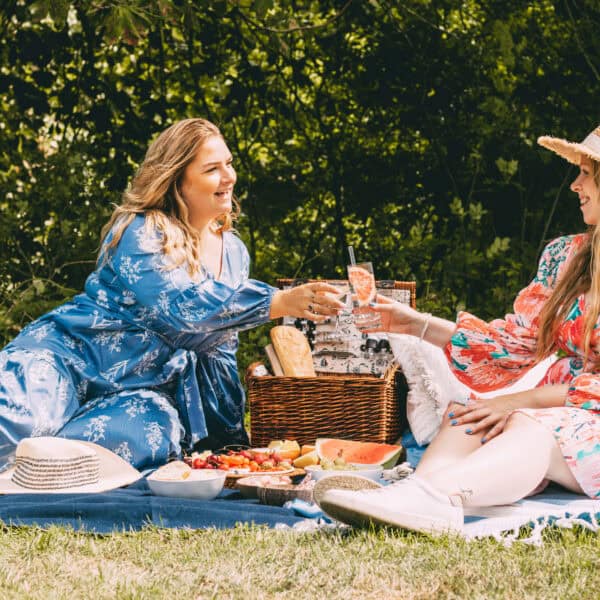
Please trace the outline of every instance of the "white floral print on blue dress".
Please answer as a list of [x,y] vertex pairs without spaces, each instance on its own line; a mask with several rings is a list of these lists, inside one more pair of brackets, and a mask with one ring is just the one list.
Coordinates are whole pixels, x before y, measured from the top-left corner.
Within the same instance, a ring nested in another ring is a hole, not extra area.
[[172,268],[171,258],[162,253],[159,233],[151,229],[144,215],[138,215],[127,227],[115,249],[106,250],[112,231],[106,240],[95,271],[88,277],[83,293],[27,326],[0,354],[0,469],[10,461],[19,439],[32,435],[54,435],[94,441],[116,452],[140,469],[156,466],[207,438],[216,444],[247,443],[247,436],[243,426],[244,396],[236,365],[237,332],[268,322],[273,287],[248,278],[249,258],[245,246],[233,232],[223,233],[222,273],[218,279],[205,270],[201,281],[192,281],[185,267]]

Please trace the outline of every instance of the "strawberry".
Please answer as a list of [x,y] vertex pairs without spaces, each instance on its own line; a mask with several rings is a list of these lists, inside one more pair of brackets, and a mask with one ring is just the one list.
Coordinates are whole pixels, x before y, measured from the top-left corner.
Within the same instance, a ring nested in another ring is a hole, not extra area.
[[260,452],[255,452],[253,456],[253,460],[260,465],[266,461],[270,458],[268,454]]

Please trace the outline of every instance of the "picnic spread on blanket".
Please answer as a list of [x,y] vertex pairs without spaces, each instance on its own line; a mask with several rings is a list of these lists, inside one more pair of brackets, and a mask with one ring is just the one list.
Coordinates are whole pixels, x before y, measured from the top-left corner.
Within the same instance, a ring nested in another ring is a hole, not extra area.
[[[409,444],[406,415],[407,381],[385,335],[364,335],[357,329],[351,311],[320,323],[297,319],[284,319],[282,324],[270,330],[272,343],[265,349],[267,362],[250,365],[246,375],[251,416],[251,438],[264,447],[255,447],[245,444],[187,454],[180,460],[171,460],[148,475],[118,479],[118,467],[113,463],[112,484],[98,487],[98,480],[83,486],[63,481],[62,490],[46,488],[46,492],[59,493],[63,499],[52,500],[44,509],[33,500],[22,504],[16,512],[9,496],[0,499],[0,515],[12,523],[51,523],[54,519],[72,526],[74,521],[62,511],[74,511],[80,528],[98,531],[138,528],[153,523],[163,526],[210,527],[229,527],[241,522],[306,529],[334,526],[332,520],[318,508],[312,493],[316,482],[324,477],[348,475],[371,479],[374,486],[384,486],[411,473],[418,460],[406,462],[408,448],[387,442],[398,441],[404,431]],[[518,538],[520,526],[533,526],[533,534],[523,539],[539,544],[541,530],[548,524],[582,524],[591,529],[597,528],[598,503],[578,506],[576,496],[562,506],[552,494],[527,500],[516,506],[475,510],[466,515],[463,535],[469,539],[490,535],[506,543]],[[11,494],[44,493],[43,485],[35,489],[18,456],[23,453],[31,455],[31,442],[43,442],[46,447],[54,438],[24,439],[17,449],[17,467],[0,475],[0,492]],[[414,304],[414,285],[409,282],[376,282],[377,290],[398,301]],[[111,510],[116,509],[115,519],[100,516],[101,498],[89,499],[80,492],[101,492]],[[411,348],[411,366],[402,358],[407,375],[417,359]],[[280,280],[280,287],[296,286],[304,281]],[[343,291],[348,294],[347,282],[329,281]],[[108,491],[113,486],[132,484],[125,489]],[[130,517],[123,517],[126,505],[132,510]],[[98,445],[103,454],[113,454]],[[310,412],[319,411],[315,419]],[[184,508],[191,512],[183,517]]]
[[[271,474],[265,471],[263,475],[233,474],[228,477],[228,484],[210,500],[200,495],[189,497],[173,494],[164,496],[153,493],[149,485],[152,475],[148,477],[134,476],[134,482],[124,487],[111,489],[123,476],[131,478],[131,473],[118,462],[101,478],[105,491],[91,484],[94,493],[76,493],[74,488],[46,494],[42,497],[26,489],[0,496],[0,520],[8,525],[65,526],[76,530],[103,534],[115,532],[137,530],[150,526],[173,528],[230,528],[244,523],[275,528],[290,528],[299,532],[340,527],[325,516],[312,501],[313,482],[301,483],[306,480],[301,469],[285,475]],[[474,509],[466,511],[463,535],[466,539],[493,537],[506,546],[517,540],[535,544],[541,543],[541,533],[547,526],[570,527],[575,525],[597,532],[600,524],[600,502],[550,487],[541,494],[508,506]],[[192,469],[188,464],[177,462],[166,465],[173,471],[167,478],[186,480],[182,473],[206,472],[206,469]],[[385,476],[392,478],[397,471],[403,476],[402,469],[398,465],[395,470],[385,470]],[[330,475],[343,472],[348,466],[339,463]],[[335,450],[336,442],[318,445],[331,452]],[[405,435],[406,449],[414,448],[414,440]],[[316,451],[308,447],[296,461],[312,454]],[[385,485],[394,479],[379,478],[380,485]],[[281,446],[279,442],[273,445],[273,453]],[[225,475],[226,471],[214,470],[215,474]],[[519,534],[522,527],[528,528],[524,534]],[[237,461],[228,461],[237,469]],[[104,476],[110,477],[111,481],[104,481]],[[258,449],[264,455],[266,449]]]
[[[94,531],[104,532],[155,524],[178,527],[229,527],[242,522],[304,530],[333,526],[332,520],[314,503],[313,490],[317,481],[328,476],[348,475],[372,479],[373,485],[384,486],[411,473],[419,458],[408,462],[410,449],[423,451],[407,430],[406,411],[407,382],[387,340],[387,335],[362,335],[349,314],[317,324],[301,319],[284,319],[283,324],[270,330],[272,342],[266,350],[267,365],[257,362],[249,367],[246,376],[251,415],[251,437],[264,447],[255,447],[245,444],[194,452],[166,463],[149,474],[118,479],[120,465],[112,464],[111,484],[98,487],[98,480],[78,488],[67,482],[62,489],[45,489],[62,497],[40,506],[34,500],[23,503],[16,512],[9,496],[0,499],[0,516],[12,523],[63,523]],[[567,493],[568,502],[557,502],[555,492],[511,506],[467,511],[463,535],[470,539],[490,535],[508,544],[519,537],[519,528],[528,524],[534,531],[524,540],[539,544],[541,529],[550,524],[581,524],[596,530],[599,507]],[[17,449],[16,467],[0,475],[0,491],[9,494],[43,494],[44,489],[31,488],[18,454],[31,454],[31,442],[43,442],[45,448],[58,438],[24,439]],[[377,289],[396,300],[414,304],[414,286],[407,282],[377,282]],[[100,514],[105,497],[108,509],[115,510],[115,519]],[[361,387],[369,414],[361,414]],[[351,410],[365,424],[358,427],[349,414]],[[279,286],[297,285],[303,281],[281,280]],[[316,420],[306,416],[306,411],[321,410]],[[347,294],[346,282],[330,281],[341,288]],[[385,443],[398,440],[404,430],[403,444]],[[387,422],[378,411],[392,413]],[[129,484],[125,489],[108,491],[112,487]],[[103,456],[112,453],[97,445]],[[94,499],[80,492],[96,492]],[[79,515],[73,520],[64,511]],[[323,436],[339,434],[343,439]],[[285,439],[270,438],[274,433]],[[410,352],[416,362],[414,347]]]

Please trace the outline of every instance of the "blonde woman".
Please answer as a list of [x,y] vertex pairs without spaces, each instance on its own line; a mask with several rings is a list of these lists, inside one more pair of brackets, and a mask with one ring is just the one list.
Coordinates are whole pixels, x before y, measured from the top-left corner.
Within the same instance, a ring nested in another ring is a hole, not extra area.
[[468,313],[460,312],[456,324],[382,299],[373,308],[380,313],[387,331],[415,335],[443,348],[454,374],[463,382],[481,393],[503,388],[519,379],[525,372],[542,359],[557,352],[560,358],[552,364],[535,389],[485,400],[474,397],[467,405],[451,404],[440,431],[423,456],[414,476],[401,483],[372,491],[321,490],[323,510],[350,524],[364,524],[371,521],[426,532],[460,530],[463,524],[463,507],[509,504],[542,489],[552,480],[573,492],[600,499],[600,332],[598,325],[600,310],[600,126],[579,143],[543,136],[537,141],[579,167],[579,174],[570,187],[577,196],[584,223],[589,226],[586,233],[561,237],[551,242],[543,252],[536,277],[516,298],[513,315],[487,323]]
[[308,284],[281,292],[262,282],[249,279],[249,258],[245,247],[231,227],[238,210],[233,194],[236,177],[232,156],[217,126],[203,119],[187,119],[170,126],[151,144],[144,160],[104,230],[96,269],[87,279],[83,293],[27,326],[0,354],[0,466],[9,462],[21,437],[51,435],[92,441],[107,447],[140,468],[156,466],[198,444],[214,448],[231,443],[248,443],[243,424],[244,396],[236,365],[237,332],[285,315],[321,320],[336,313],[341,304],[331,293],[337,289],[322,283]]

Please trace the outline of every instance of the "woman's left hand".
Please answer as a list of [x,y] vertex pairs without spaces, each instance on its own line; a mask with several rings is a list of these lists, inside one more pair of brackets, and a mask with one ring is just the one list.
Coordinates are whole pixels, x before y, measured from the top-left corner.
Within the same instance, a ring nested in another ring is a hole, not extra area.
[[462,406],[454,403],[448,415],[452,425],[467,425],[465,432],[472,435],[483,431],[482,443],[486,442],[500,434],[504,429],[509,416],[518,407],[514,401],[515,395],[502,395],[489,399],[484,399],[473,397],[469,400],[468,405]]

